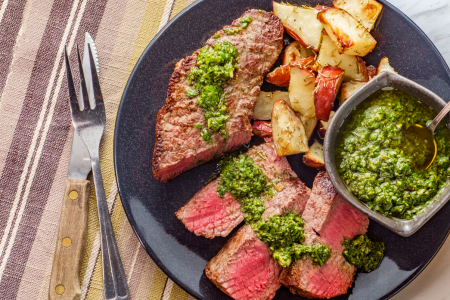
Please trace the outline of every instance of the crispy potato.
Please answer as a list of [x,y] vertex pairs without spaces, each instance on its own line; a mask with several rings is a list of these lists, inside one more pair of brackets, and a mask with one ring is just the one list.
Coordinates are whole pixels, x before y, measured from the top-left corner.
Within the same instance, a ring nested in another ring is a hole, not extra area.
[[324,120],[319,121],[319,125],[318,132],[320,137],[323,138],[325,137],[326,131],[328,128],[329,124],[331,120],[335,114],[335,112],[333,111],[331,111],[329,116],[329,120],[327,121],[322,121]]
[[378,17],[383,9],[383,5],[374,0],[363,0],[365,1],[357,0],[334,0],[333,3],[334,7],[342,9],[348,12],[366,28],[370,32],[373,28],[375,24]]
[[330,9],[319,12],[317,16],[318,20],[322,23],[327,33],[336,45],[338,50],[342,54],[364,56],[371,52],[375,47],[377,42],[367,30],[366,28],[347,12],[345,10],[334,8],[330,8]]
[[283,156],[307,152],[309,150],[308,143],[308,138],[307,138],[304,126],[301,120],[284,100],[281,99],[274,102],[271,121],[272,127],[272,133],[276,152],[278,156]]
[[270,121],[256,120],[255,120],[252,126],[252,131],[254,135],[260,138],[263,138],[272,137],[272,130],[271,123]]
[[387,57],[383,57],[380,61],[380,62],[377,69],[377,75],[383,72],[387,72],[385,71],[397,73],[394,68],[390,65],[389,60]]
[[341,91],[339,99],[339,105],[341,105],[349,98],[358,90],[367,83],[365,82],[343,82],[341,86]]
[[314,88],[315,76],[313,72],[304,67],[295,64],[291,64],[290,69],[290,76],[291,78],[289,88],[289,97],[291,104],[292,108],[296,111],[301,113],[304,117],[309,118],[315,117],[314,96]]
[[280,18],[286,32],[303,45],[315,51],[318,51],[321,43],[323,26],[317,19],[317,15],[319,11],[313,8],[304,6],[300,7],[287,4],[281,4],[273,1],[273,13]]
[[319,54],[317,58],[316,65],[316,69],[319,69],[327,65],[338,67],[345,71],[344,76],[344,81],[368,81],[368,72],[365,63],[361,57],[357,56],[342,54],[339,53],[335,44],[328,35],[324,35],[323,38],[322,43]]
[[342,82],[344,73],[344,70],[338,67],[328,66],[324,66],[321,70],[316,78],[314,95],[315,113],[317,119],[320,120],[328,121],[333,104]]
[[284,91],[265,92],[261,91],[259,95],[258,99],[255,105],[253,115],[253,119],[258,120],[270,120],[273,108],[273,104],[276,100],[281,99],[285,100],[290,105],[289,97],[289,93]]
[[313,57],[315,56],[315,52],[299,43],[298,41],[294,41],[286,47],[286,48],[283,55],[282,62],[283,65],[287,65],[292,62],[296,61],[309,57]]
[[308,139],[309,140],[313,134],[315,129],[318,122],[319,121],[315,118],[307,118],[303,116],[299,113],[296,113],[297,115],[301,120],[304,125],[306,134]]
[[323,145],[322,145],[317,141],[315,141],[308,152],[307,151],[303,157],[303,163],[308,166],[314,168],[321,170],[323,170],[325,166],[324,160]]
[[290,76],[290,69],[289,65],[283,65],[279,67],[278,67],[271,72],[267,74],[266,78],[267,82],[268,82],[277,86],[281,87],[285,87],[289,86]]
[[[290,78],[290,66],[288,65],[283,65],[279,67],[278,67],[268,74],[267,73],[266,80],[270,83],[276,85],[280,87],[285,87],[289,86]],[[312,57],[308,57],[292,62],[292,64],[293,64],[311,69],[314,65],[315,61],[315,56],[310,56]]]

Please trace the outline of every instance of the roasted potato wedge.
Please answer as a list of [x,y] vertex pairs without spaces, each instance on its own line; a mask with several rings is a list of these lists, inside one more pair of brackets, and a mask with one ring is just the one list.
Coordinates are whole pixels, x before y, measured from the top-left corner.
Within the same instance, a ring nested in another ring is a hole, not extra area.
[[315,56],[315,52],[299,43],[298,41],[294,41],[286,47],[286,48],[283,55],[282,62],[283,65],[287,65],[292,62],[301,60],[301,59],[309,57],[313,57]]
[[365,1],[357,0],[333,0],[333,6],[337,8],[343,9],[349,13],[357,20],[370,32],[373,28],[375,24],[378,17],[383,9],[383,5],[378,2],[374,0],[363,0]]
[[272,134],[277,155],[282,156],[307,152],[309,150],[307,137],[304,126],[301,120],[295,113],[286,101],[281,99],[274,102],[271,121],[272,129]]
[[322,145],[317,141],[315,141],[308,152],[307,151],[303,157],[303,163],[308,166],[314,168],[321,170],[323,170],[325,166],[324,161],[323,145]]
[[322,121],[324,120],[319,121],[319,125],[318,132],[320,137],[323,138],[325,137],[326,131],[328,128],[329,124],[331,120],[335,114],[335,111],[331,111],[329,116],[329,120],[327,121]]
[[390,65],[389,60],[387,57],[383,57],[380,61],[380,62],[377,69],[377,75],[383,72],[387,72],[386,71],[397,73],[394,68]]
[[279,99],[283,99],[290,105],[289,97],[289,93],[284,91],[265,92],[261,91],[259,95],[258,99],[255,105],[253,115],[253,119],[258,120],[270,120],[272,112],[274,102]]
[[354,17],[344,10],[336,8],[332,8],[319,12],[317,16],[318,20],[322,23],[327,33],[336,45],[338,50],[342,54],[364,56],[371,52],[376,45],[376,41],[363,25],[357,21]]
[[304,6],[302,7],[295,6],[288,4],[281,4],[273,1],[273,13],[280,18],[286,32],[303,45],[315,51],[318,51],[321,43],[323,26],[317,19],[317,15],[319,11],[313,8]]
[[289,65],[283,65],[279,67],[278,67],[271,72],[266,75],[266,81],[270,83],[280,87],[285,87],[289,86],[290,76],[290,69]]
[[[288,65],[283,65],[279,67],[278,67],[268,74],[267,74],[266,78],[267,82],[281,87],[285,87],[289,86],[290,78],[290,66]],[[311,57],[304,58],[297,61],[292,62],[292,65],[293,64],[311,69],[314,65],[315,61],[315,57],[311,55]]]
[[314,73],[310,70],[304,67],[294,64],[290,64],[290,76],[291,78],[289,86],[289,97],[292,108],[296,111],[301,113],[304,117],[309,118],[315,117],[314,96],[314,89],[315,77]]
[[320,69],[327,65],[338,67],[345,71],[344,76],[344,81],[369,81],[368,72],[365,63],[361,57],[352,55],[340,54],[335,44],[328,35],[324,35],[323,38],[321,47],[316,62],[316,69]]
[[315,118],[306,118],[299,113],[296,113],[298,117],[300,117],[301,120],[304,125],[306,134],[308,139],[309,140],[313,134],[315,129],[318,122],[319,121]]
[[271,122],[269,121],[259,120],[255,120],[253,123],[252,127],[252,131],[254,135],[260,138],[263,138],[272,137],[272,131]]
[[349,98],[358,90],[367,83],[365,82],[343,82],[341,86],[341,90],[339,100],[339,105],[341,105]]
[[343,79],[344,70],[338,67],[326,66],[321,69],[316,79],[314,95],[315,113],[317,119],[319,120],[328,121],[332,108]]

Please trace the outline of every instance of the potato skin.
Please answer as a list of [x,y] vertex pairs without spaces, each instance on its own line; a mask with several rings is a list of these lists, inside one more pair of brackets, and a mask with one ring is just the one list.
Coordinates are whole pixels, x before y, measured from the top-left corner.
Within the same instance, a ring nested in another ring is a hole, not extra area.
[[285,65],[278,67],[271,72],[267,74],[266,78],[267,82],[268,82],[277,86],[282,87],[287,87],[289,86],[290,78],[290,66],[288,65]]
[[336,96],[343,79],[344,71],[343,69],[336,67],[328,66],[324,66],[316,79],[316,87],[314,95],[315,113],[317,119],[319,120],[328,121]]
[[318,169],[319,170],[325,170],[325,165],[322,163],[315,160],[310,157],[309,156],[307,152],[303,157],[303,163],[307,166]]

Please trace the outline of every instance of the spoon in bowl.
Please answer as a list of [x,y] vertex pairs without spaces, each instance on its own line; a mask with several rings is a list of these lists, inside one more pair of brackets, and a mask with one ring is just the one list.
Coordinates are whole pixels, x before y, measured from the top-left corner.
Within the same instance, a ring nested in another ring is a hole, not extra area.
[[427,169],[431,166],[435,159],[437,154],[437,144],[434,136],[436,128],[440,122],[447,114],[450,110],[450,102],[448,102],[432,121],[428,123],[426,127],[421,125],[417,124],[407,129],[413,132],[422,137],[425,140],[430,142],[427,143],[427,147],[430,152],[430,154],[427,159],[423,165],[425,167],[422,169]]

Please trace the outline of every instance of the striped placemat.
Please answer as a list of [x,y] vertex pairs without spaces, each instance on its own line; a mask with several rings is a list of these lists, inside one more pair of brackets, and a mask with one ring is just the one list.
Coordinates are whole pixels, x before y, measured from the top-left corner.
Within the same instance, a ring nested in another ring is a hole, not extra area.
[[[100,80],[106,107],[107,123],[101,147],[101,165],[108,204],[112,214],[112,221],[130,289],[131,299],[194,299],[172,282],[152,261],[140,244],[128,222],[118,196],[113,167],[113,136],[116,112],[126,82],[141,53],[158,31],[172,18],[194,0],[0,0],[0,227],[0,299],[48,299],[48,288],[73,134],[69,112],[63,55],[66,43],[74,62],[76,44],[83,45],[86,30],[94,37],[99,54],[100,66]],[[91,190],[90,201],[88,239],[81,272],[82,299],[102,299],[102,283],[99,228],[94,191]]]

